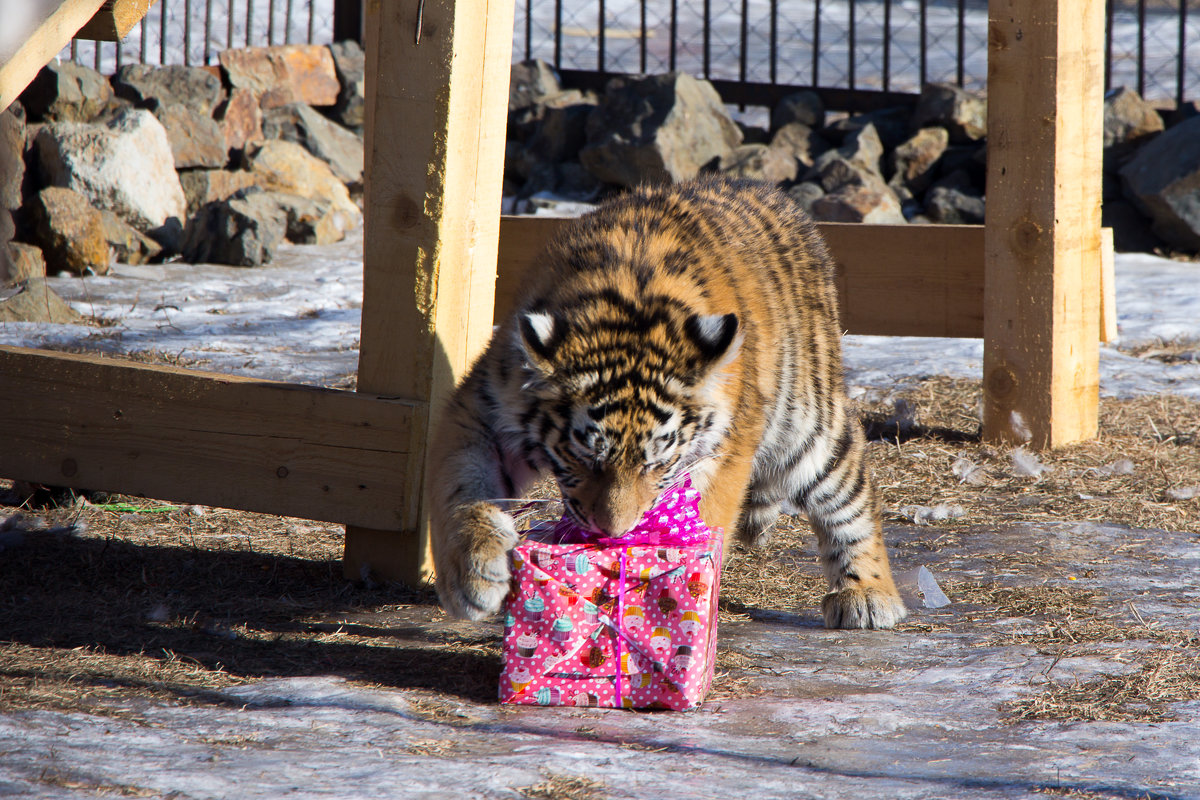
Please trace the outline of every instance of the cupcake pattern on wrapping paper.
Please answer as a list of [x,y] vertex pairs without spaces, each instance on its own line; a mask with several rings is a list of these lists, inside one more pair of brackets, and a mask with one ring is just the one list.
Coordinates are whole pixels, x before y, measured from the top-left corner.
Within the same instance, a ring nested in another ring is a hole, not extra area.
[[[604,547],[527,539],[514,551],[512,561],[514,587],[506,606],[500,700],[518,704],[685,709],[699,704],[711,683],[715,653],[716,605],[723,536],[704,527],[709,539],[699,545]],[[623,550],[626,580],[623,603],[619,600],[620,561]],[[693,513],[693,529],[704,524]]]

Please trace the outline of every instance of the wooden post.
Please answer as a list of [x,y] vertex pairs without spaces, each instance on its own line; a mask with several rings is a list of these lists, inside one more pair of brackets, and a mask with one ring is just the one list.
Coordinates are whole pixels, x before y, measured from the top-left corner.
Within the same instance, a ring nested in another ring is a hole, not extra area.
[[1101,252],[1100,229],[1104,0],[990,0],[989,7],[988,108],[988,202],[985,239],[985,281],[984,434],[990,440],[1029,441],[1036,447],[1053,447],[1096,436],[1098,412],[1098,346]]
[[367,65],[364,294],[358,386],[360,390],[416,401],[404,523],[398,531],[348,527],[344,567],[352,579],[367,570],[376,577],[414,583],[430,578],[431,570],[423,496],[427,441],[446,397],[491,336],[493,313],[514,0],[424,0],[424,2],[366,3]]

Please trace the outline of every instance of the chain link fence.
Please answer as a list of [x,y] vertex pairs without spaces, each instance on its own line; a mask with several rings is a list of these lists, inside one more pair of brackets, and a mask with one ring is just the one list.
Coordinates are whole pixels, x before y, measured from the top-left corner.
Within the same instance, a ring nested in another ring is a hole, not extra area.
[[[986,85],[987,0],[518,0],[513,59],[542,58],[575,78],[590,76],[597,85],[606,75],[685,71],[715,81],[731,101],[753,101],[754,92],[738,91],[738,87],[814,87],[843,90],[842,96],[917,92],[925,82],[951,82],[975,90]],[[120,43],[74,42],[64,55],[108,73],[127,62],[200,65],[215,63],[216,54],[226,48],[302,42],[327,43],[333,40],[336,5],[347,0],[158,0],[143,21]],[[1108,86],[1129,85],[1149,99],[1182,101],[1200,96],[1200,0],[1108,0],[1105,50]],[[388,0],[411,3],[415,10],[421,0]]]

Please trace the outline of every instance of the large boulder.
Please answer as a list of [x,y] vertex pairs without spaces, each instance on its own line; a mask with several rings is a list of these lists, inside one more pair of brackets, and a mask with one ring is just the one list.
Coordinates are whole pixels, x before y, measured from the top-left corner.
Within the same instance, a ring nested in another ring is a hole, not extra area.
[[82,323],[84,318],[51,290],[47,286],[44,278],[35,277],[18,284],[15,290],[0,290],[0,323],[15,322],[30,322],[72,324]]
[[257,179],[255,174],[247,170],[197,169],[179,173],[179,177],[187,200],[189,218],[208,203],[227,199],[243,189],[257,185]]
[[360,45],[352,40],[329,45],[340,87],[338,96],[334,105],[325,109],[325,113],[341,125],[355,129],[361,129],[365,121],[365,55]]
[[36,243],[42,248],[49,273],[67,271],[77,274],[102,274],[108,271],[110,255],[101,212],[92,206],[83,195],[69,189],[52,186],[41,190],[31,203]]
[[729,115],[712,85],[682,72],[643,78],[618,78],[610,81],[602,102],[591,114],[588,121],[588,144],[580,154],[580,162],[600,180],[621,185],[635,185],[643,182],[660,183],[684,180],[695,176],[702,166],[729,154],[741,141],[741,132]]
[[772,108],[770,120],[772,133],[792,123],[799,123],[813,129],[820,129],[825,123],[825,106],[819,95],[808,89],[784,97]]
[[1143,214],[1153,219],[1153,232],[1171,246],[1191,252],[1200,251],[1200,117],[1194,117],[1167,130],[1140,148],[1135,156],[1120,171],[1127,195]]
[[770,146],[787,153],[807,168],[812,167],[819,156],[831,149],[830,143],[811,127],[801,122],[790,122],[777,129],[770,139]]
[[182,248],[183,257],[190,262],[223,264],[235,266],[258,266],[269,262],[278,246],[283,242],[287,231],[287,215],[269,194],[254,187],[224,201],[212,202],[203,207],[188,223]]
[[816,220],[834,222],[850,222],[876,224],[906,224],[899,200],[880,179],[862,184],[845,186],[816,200],[811,204],[810,212]]
[[26,131],[24,115],[19,104],[14,104],[13,108],[0,111],[0,209],[19,209],[22,204],[21,188],[25,173],[24,154]]
[[158,257],[162,252],[162,247],[152,239],[124,222],[120,217],[108,210],[100,210],[101,219],[104,235],[110,249],[110,254],[114,260],[128,264],[144,264]]
[[951,142],[959,144],[980,140],[987,135],[987,101],[953,84],[926,84],[923,88],[910,122],[914,129],[936,126],[944,127],[948,130]]
[[923,128],[892,151],[889,157],[891,172],[890,184],[894,187],[903,187],[916,196],[928,187],[934,176],[934,167],[947,149],[949,136],[945,128],[938,127]]
[[48,184],[72,189],[84,195],[94,206],[112,211],[139,230],[161,241],[160,233],[178,226],[186,214],[186,202],[174,165],[174,158],[166,131],[150,111],[132,108],[104,124],[56,123],[45,126],[38,132],[35,143],[40,169]]
[[562,92],[558,77],[547,63],[539,59],[534,59],[513,64],[510,69],[509,94],[509,111],[513,112],[539,105]]
[[361,220],[361,212],[352,200],[346,187],[333,173],[328,165],[297,144],[281,140],[270,140],[247,147],[245,167],[255,174],[255,182],[265,189],[329,202],[333,212],[343,215],[346,230],[356,227]]
[[178,65],[156,66],[141,64],[129,64],[121,67],[111,79],[116,96],[129,100],[138,107],[154,110],[167,106],[182,105],[206,117],[212,117],[215,108],[225,99],[225,91],[218,76],[203,68]]
[[985,201],[983,195],[977,191],[970,177],[965,170],[960,170],[943,177],[929,189],[925,196],[925,212],[928,218],[934,222],[946,224],[984,224]]
[[264,136],[269,139],[280,139],[298,144],[329,165],[333,172],[342,182],[350,184],[361,184],[364,165],[364,143],[353,133],[331,121],[305,103],[292,103],[265,111],[262,126]]
[[33,245],[15,242],[9,242],[7,246],[8,259],[5,271],[0,271],[0,287],[23,282],[33,278],[44,278],[46,274],[46,264],[41,249]]
[[256,47],[222,51],[218,58],[227,82],[233,88],[246,88],[256,93],[264,110],[294,102],[304,102],[314,106],[331,106],[337,103],[341,88],[331,51],[327,46],[295,44],[266,47]]
[[264,135],[262,127],[263,115],[257,96],[251,89],[236,88],[230,91],[229,97],[215,109],[214,118],[220,127],[231,155],[242,151],[248,143],[263,139]]
[[743,144],[721,158],[719,164],[719,170],[731,176],[776,184],[795,181],[798,170],[798,162],[796,158],[781,148],[777,148],[764,144]]
[[224,166],[228,160],[228,151],[225,137],[218,123],[209,116],[187,106],[179,104],[160,105],[154,113],[166,132],[174,158],[174,163],[177,170],[197,168],[216,168]]
[[114,94],[106,78],[97,71],[70,61],[54,61],[43,68],[20,96],[20,100],[32,121],[63,121],[84,122],[92,120],[104,109]]
[[1121,86],[1110,90],[1104,97],[1104,135],[1103,143],[1105,148],[1133,141],[1164,130],[1163,120],[1156,109],[1148,103],[1134,90]]
[[344,219],[334,211],[328,202],[275,192],[267,193],[285,215],[286,223],[285,237],[288,241],[299,244],[329,244],[342,240],[345,236]]
[[904,107],[891,107],[856,114],[834,121],[822,130],[822,134],[830,141],[836,143],[843,143],[849,135],[868,126],[873,128],[885,149],[892,149],[907,139],[912,131],[911,125],[912,109]]

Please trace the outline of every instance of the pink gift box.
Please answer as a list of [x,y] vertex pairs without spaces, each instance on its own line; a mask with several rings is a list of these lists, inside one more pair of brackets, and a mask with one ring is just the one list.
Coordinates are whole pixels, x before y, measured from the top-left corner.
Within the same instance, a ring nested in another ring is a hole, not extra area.
[[698,706],[709,690],[714,670],[719,580],[723,543],[722,532],[708,529],[695,511],[698,494],[686,483],[657,504],[628,539],[638,544],[559,543],[564,529],[534,531],[511,553],[514,588],[506,601],[500,700],[516,704],[682,709]]

